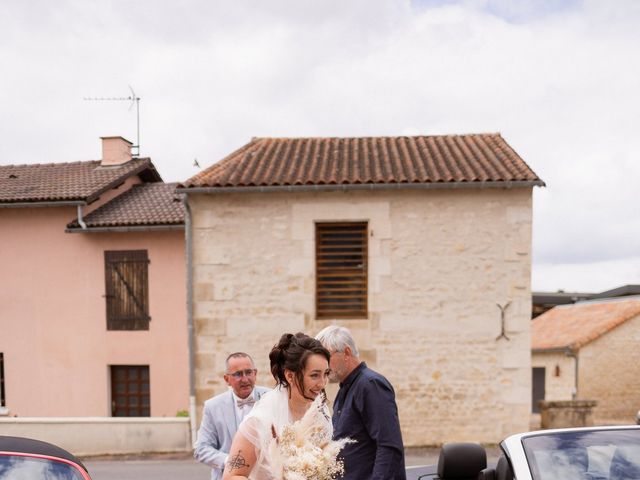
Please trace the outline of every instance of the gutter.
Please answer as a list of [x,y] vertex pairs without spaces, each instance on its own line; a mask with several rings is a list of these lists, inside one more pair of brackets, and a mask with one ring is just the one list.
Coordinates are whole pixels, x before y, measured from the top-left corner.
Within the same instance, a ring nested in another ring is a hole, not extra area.
[[564,353],[568,356],[572,351],[573,350],[569,347],[552,347],[550,348],[542,348],[532,349],[532,353]]
[[85,230],[87,229],[87,225],[86,224],[83,220],[82,213],[82,205],[78,205],[77,208],[77,220],[82,229]]
[[578,388],[579,362],[578,351],[571,350],[569,349],[566,353],[567,356],[574,358],[574,366],[575,370],[574,375],[574,388],[572,394],[572,400],[576,400],[578,395]]
[[40,202],[22,202],[0,203],[0,208],[21,208],[44,207],[74,206],[83,206],[88,203],[84,201],[42,201]]
[[188,345],[189,367],[189,412],[191,435],[191,444],[195,446],[196,438],[196,399],[195,376],[195,341],[193,315],[193,280],[192,276],[193,268],[192,235],[192,217],[186,194],[182,199],[184,207],[185,217],[185,223],[184,227],[185,233],[185,243],[187,290],[186,306],[187,310]]
[[506,189],[523,187],[546,186],[542,180],[537,181],[473,182],[427,183],[396,183],[374,184],[346,184],[324,185],[300,185],[225,187],[178,187],[176,192],[185,194],[194,193],[207,193],[211,194],[222,193],[255,192],[263,193],[276,192],[299,192],[332,191],[363,190],[387,190],[412,189],[423,190],[491,188],[506,188]]
[[116,232],[136,232],[159,231],[169,231],[182,230],[186,227],[182,224],[170,225],[160,225],[122,226],[100,227],[87,227],[85,223],[85,226],[81,228],[66,228],[65,233],[93,233]]

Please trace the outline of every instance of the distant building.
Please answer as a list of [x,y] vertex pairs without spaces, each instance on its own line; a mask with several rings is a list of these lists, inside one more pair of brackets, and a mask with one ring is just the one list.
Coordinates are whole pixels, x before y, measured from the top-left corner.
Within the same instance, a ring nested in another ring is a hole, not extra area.
[[[533,407],[540,400],[568,400],[574,398],[595,400],[599,403],[593,413],[599,423],[632,423],[640,406],[640,309],[640,296],[622,296],[618,298],[589,300],[553,308],[532,321]],[[633,291],[632,287],[609,291],[616,293]]]
[[532,319],[556,306],[572,304],[580,301],[592,299],[615,298],[633,295],[640,295],[640,285],[626,285],[598,293],[572,292],[556,291],[558,292],[532,292]]
[[175,184],[164,184],[149,158],[131,158],[131,144],[121,137],[107,137],[103,140],[103,159],[94,161],[0,166],[0,309],[0,411],[13,416],[175,416],[177,411],[188,409],[188,364],[184,246],[184,207],[175,193]]

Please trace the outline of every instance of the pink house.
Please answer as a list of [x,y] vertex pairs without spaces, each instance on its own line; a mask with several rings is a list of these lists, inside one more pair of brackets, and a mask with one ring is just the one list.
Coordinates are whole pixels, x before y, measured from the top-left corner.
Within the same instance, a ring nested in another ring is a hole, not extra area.
[[105,137],[102,160],[67,163],[0,166],[0,394],[0,413],[22,416],[175,416],[178,411],[188,410],[189,390],[184,234],[184,208],[173,184],[164,184],[150,159],[131,157],[131,143],[120,137]]

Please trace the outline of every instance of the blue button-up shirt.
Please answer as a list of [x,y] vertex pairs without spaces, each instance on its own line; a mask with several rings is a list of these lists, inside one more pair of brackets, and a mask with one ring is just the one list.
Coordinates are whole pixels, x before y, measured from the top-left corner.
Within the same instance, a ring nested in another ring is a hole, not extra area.
[[340,385],[340,389],[334,402],[333,421],[335,439],[348,437],[358,442],[346,445],[340,455],[344,460],[345,480],[406,480],[403,445],[394,390],[389,382],[385,377],[370,369],[362,362]]

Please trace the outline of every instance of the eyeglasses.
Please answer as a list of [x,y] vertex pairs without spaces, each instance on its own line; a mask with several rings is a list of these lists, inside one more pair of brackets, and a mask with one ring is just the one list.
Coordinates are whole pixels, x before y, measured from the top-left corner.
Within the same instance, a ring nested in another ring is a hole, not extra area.
[[226,374],[231,376],[235,379],[240,379],[244,376],[250,377],[256,374],[257,373],[257,369],[247,369],[243,370],[239,370],[235,372]]

